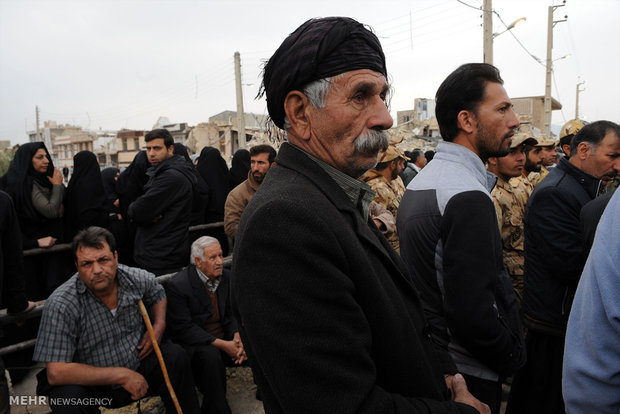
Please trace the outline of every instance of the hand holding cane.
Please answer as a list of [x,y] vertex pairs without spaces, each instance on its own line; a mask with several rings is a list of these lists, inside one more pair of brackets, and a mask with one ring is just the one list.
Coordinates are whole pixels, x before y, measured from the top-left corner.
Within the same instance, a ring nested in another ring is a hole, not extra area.
[[148,313],[144,304],[142,300],[139,300],[140,311],[144,319],[153,347],[158,359],[159,364],[161,368],[165,382],[169,391],[171,397],[178,414],[182,414],[182,410],[170,381],[160,348],[159,347]]

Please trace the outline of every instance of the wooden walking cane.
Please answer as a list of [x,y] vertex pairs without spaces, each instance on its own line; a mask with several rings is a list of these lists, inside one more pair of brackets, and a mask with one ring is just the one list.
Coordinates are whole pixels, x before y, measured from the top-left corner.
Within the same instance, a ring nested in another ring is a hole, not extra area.
[[159,362],[164,378],[166,384],[173,402],[178,414],[182,414],[182,410],[179,404],[178,400],[171,383],[168,374],[163,358],[162,354],[156,339],[155,335],[148,313],[144,304],[142,300],[139,300],[138,305],[139,303],[140,310],[146,325],[151,341]]

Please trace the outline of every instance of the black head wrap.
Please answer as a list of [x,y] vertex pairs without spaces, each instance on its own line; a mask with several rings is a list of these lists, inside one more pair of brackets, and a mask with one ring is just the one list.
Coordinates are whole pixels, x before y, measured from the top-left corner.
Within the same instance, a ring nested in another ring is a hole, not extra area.
[[208,186],[209,190],[209,199],[205,219],[207,223],[222,221],[224,216],[224,205],[230,189],[229,184],[229,171],[226,163],[221,155],[220,151],[212,147],[206,147],[202,149],[196,168]]
[[91,225],[103,226],[107,226],[107,214],[105,210],[106,196],[99,164],[96,155],[89,151],[80,151],[73,158],[74,170],[65,193],[65,220],[67,227],[68,235],[71,237],[76,234],[79,230],[87,227]]
[[362,24],[353,19],[345,17],[327,17],[308,20],[286,38],[265,66],[262,86],[259,95],[266,95],[268,110],[271,118],[278,127],[283,128],[285,115],[283,105],[286,95],[292,90],[299,90],[312,81],[341,74],[345,72],[362,69],[369,69],[382,74],[387,78],[387,72],[384,54],[377,36]]
[[238,149],[234,154],[232,158],[230,172],[230,189],[233,189],[248,178],[248,173],[251,167],[251,159],[249,151],[245,149]]
[[187,147],[180,143],[174,143],[174,154],[182,156],[186,161],[191,161],[187,148]]

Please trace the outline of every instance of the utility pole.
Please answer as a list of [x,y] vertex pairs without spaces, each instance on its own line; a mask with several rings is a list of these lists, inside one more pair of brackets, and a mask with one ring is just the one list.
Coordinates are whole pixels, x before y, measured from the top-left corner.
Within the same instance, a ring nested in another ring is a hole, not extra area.
[[553,14],[556,9],[565,5],[566,4],[561,5],[553,6],[549,6],[548,11],[548,20],[547,43],[546,72],[545,92],[544,103],[544,113],[543,136],[550,138],[551,115],[552,107],[551,89],[552,63],[553,29],[556,23],[567,21],[566,19],[555,21],[553,19]]
[[493,64],[493,38],[492,15],[492,0],[484,0],[483,5],[483,63]]
[[236,88],[237,110],[238,141],[238,148],[243,149],[246,147],[245,130],[244,113],[243,102],[242,85],[240,63],[240,54],[238,51],[234,53],[235,77]]
[[576,92],[575,111],[575,119],[579,119],[579,96],[580,92],[585,91],[585,88],[581,89],[580,88],[581,85],[585,84],[585,81],[580,81],[580,78],[578,78],[578,82],[576,86]]
[[39,120],[39,111],[38,106],[35,106],[36,122],[36,136],[38,141],[41,141],[40,127]]

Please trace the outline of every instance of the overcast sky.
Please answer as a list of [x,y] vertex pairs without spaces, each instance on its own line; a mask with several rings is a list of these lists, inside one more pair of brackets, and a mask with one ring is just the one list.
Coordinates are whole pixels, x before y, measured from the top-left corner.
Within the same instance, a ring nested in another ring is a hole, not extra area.
[[[35,130],[35,106],[39,106],[41,124],[48,120],[79,125],[85,128],[119,129],[124,128],[151,130],[159,116],[195,125],[224,110],[236,110],[233,57],[235,51],[241,52],[245,112],[266,113],[265,100],[254,100],[260,81],[261,62],[271,55],[286,36],[311,17],[340,15],[352,17],[371,26],[379,36],[386,54],[387,66],[395,92],[391,104],[392,116],[399,110],[412,109],[415,97],[432,98],[442,80],[461,63],[482,61],[482,0],[385,0],[381,1],[315,0],[194,1],[96,0],[0,0],[0,139],[10,139],[13,143],[27,141],[26,130]],[[620,0],[569,0],[554,13],[555,20],[568,19],[555,25],[553,57],[572,56],[554,62],[553,96],[563,104],[563,111],[554,111],[553,124],[560,125],[575,116],[575,100],[578,77],[585,82],[580,98],[580,117],[588,120],[607,119],[620,123],[620,24]],[[545,62],[548,6],[562,2],[547,0],[493,0],[494,32],[500,32],[519,16],[528,18],[514,29],[495,38],[494,63],[500,70],[510,97],[544,95],[546,69],[531,56]]]

